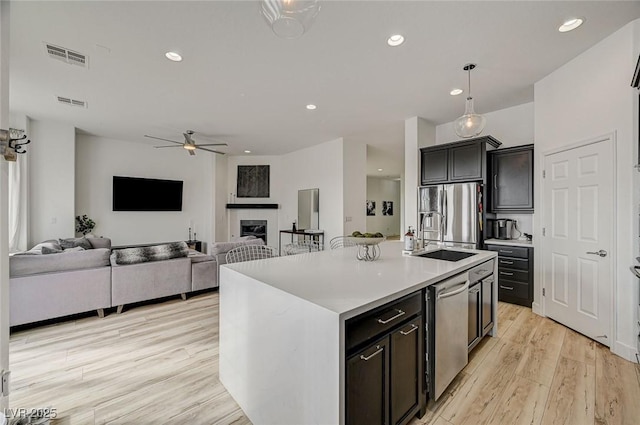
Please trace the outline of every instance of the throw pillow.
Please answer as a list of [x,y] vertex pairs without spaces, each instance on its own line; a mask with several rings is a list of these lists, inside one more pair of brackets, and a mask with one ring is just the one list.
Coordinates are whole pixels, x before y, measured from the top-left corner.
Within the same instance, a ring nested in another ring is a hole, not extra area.
[[43,255],[46,254],[52,254],[64,252],[60,249],[52,248],[51,247],[43,246],[41,250]]
[[52,240],[48,240],[34,246],[34,247],[27,251],[20,253],[14,255],[39,255],[43,254],[43,248],[47,248],[51,250],[55,250],[62,251],[62,249],[58,241]]
[[85,249],[92,249],[92,246],[88,239],[84,237],[80,237],[82,238],[77,238],[59,239],[60,245],[63,249],[78,247],[79,246]]
[[66,248],[62,251],[65,253],[72,252],[84,251],[86,249],[80,246],[75,246],[77,247],[70,248]]

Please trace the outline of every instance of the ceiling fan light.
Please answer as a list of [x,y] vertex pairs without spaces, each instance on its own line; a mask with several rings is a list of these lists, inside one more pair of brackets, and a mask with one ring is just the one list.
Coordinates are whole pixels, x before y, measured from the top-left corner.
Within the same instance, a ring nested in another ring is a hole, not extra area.
[[184,149],[189,150],[195,150],[197,146],[189,144],[185,144],[183,145]]
[[318,0],[263,0],[261,6],[261,12],[275,34],[279,37],[287,39],[293,39],[298,38],[308,31],[310,27],[313,23],[320,9],[320,5]]

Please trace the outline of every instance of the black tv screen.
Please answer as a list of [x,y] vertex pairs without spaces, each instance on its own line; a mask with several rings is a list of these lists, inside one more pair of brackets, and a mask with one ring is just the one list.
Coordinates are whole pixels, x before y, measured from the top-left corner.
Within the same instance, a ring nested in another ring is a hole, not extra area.
[[182,205],[183,181],[138,178],[132,177],[113,176],[113,211],[182,211]]

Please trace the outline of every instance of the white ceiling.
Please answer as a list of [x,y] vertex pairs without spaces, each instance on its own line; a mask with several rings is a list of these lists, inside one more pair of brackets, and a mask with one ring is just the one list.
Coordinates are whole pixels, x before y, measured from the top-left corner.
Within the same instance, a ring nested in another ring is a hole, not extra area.
[[[68,122],[84,132],[116,139],[149,143],[144,133],[181,141],[181,132],[188,129],[228,141],[227,153],[240,154],[247,148],[255,154],[281,154],[338,138],[370,143],[370,174],[378,174],[373,158],[387,161],[385,175],[400,175],[403,153],[404,119],[417,115],[437,124],[452,121],[464,111],[464,95],[453,97],[448,94],[453,87],[466,88],[465,62],[479,64],[472,74],[472,91],[478,112],[484,113],[532,101],[534,83],[632,20],[640,17],[640,1],[437,2],[427,1],[323,1],[319,16],[310,31],[295,41],[276,38],[259,13],[259,2],[254,1],[26,2],[11,3],[10,108],[34,118]],[[88,70],[48,58],[43,42],[52,43],[89,55]],[[585,25],[564,35],[556,30],[561,22],[572,16],[586,17]],[[87,101],[88,109],[60,105],[54,96],[58,95]],[[401,32],[407,39],[404,45],[393,49],[386,45],[388,35]],[[174,64],[163,57],[169,49],[181,53],[185,61]],[[304,109],[309,102],[319,105],[315,112]]]

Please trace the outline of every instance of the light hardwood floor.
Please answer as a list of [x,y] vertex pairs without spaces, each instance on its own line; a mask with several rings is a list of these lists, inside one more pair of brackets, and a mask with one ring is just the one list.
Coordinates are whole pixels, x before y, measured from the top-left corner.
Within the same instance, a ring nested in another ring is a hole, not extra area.
[[[218,292],[193,297],[185,301],[179,299],[130,309],[119,315],[111,314],[104,318],[92,317],[16,332],[11,335],[10,356],[12,375],[11,408],[55,407],[59,416],[53,424],[187,424],[194,425],[250,423],[218,380]],[[530,309],[501,303],[499,307],[500,332],[498,338],[487,338],[472,352],[469,363],[437,403],[429,403],[427,413],[422,419],[414,419],[410,425],[517,424],[574,424],[579,425],[640,424],[640,368],[610,353],[608,349],[550,320],[534,315]]]

